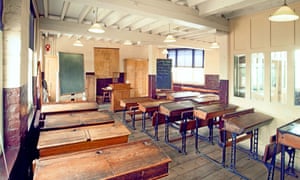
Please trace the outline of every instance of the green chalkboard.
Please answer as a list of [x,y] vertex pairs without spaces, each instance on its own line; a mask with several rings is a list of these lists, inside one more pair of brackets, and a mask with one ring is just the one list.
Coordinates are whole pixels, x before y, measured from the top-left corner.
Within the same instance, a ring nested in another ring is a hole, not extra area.
[[83,54],[69,53],[59,52],[59,66],[60,94],[62,95],[66,95],[74,93],[80,93],[85,91],[84,80],[84,71]]
[[172,87],[172,76],[171,72],[172,64],[172,59],[157,59],[156,68],[157,68],[156,83],[156,88],[159,89],[171,89]]

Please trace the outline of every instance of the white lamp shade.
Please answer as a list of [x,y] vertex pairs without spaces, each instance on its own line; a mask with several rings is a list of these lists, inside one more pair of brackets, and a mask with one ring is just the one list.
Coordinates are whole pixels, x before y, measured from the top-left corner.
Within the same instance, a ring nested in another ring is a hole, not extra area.
[[218,43],[217,42],[213,42],[213,44],[212,42],[210,48],[215,49],[219,48],[220,47]]
[[88,30],[89,32],[96,33],[104,33],[105,32],[101,24],[97,23],[94,23]]
[[294,21],[300,18],[299,17],[291,8],[290,8],[286,5],[284,5],[281,7],[276,11],[269,17],[269,20],[275,22],[285,22]]
[[173,36],[169,34],[169,36],[168,34],[164,41],[166,43],[176,42],[176,40]]
[[77,39],[73,44],[73,46],[82,47],[83,45],[80,40]]
[[125,40],[123,44],[126,45],[132,45],[132,42],[129,40]]

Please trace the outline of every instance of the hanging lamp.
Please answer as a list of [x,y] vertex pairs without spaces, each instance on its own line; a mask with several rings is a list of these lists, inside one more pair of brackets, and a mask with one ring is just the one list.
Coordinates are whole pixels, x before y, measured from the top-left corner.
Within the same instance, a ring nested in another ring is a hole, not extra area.
[[273,22],[285,22],[294,21],[298,19],[299,19],[299,17],[291,8],[287,6],[286,0],[284,0],[284,2],[283,6],[282,6],[269,17],[269,20]]
[[176,42],[176,40],[170,33],[170,23],[169,26],[169,32],[167,36],[164,41],[166,43]]
[[105,31],[103,28],[103,26],[101,24],[97,23],[97,21],[98,7],[95,12],[95,10],[93,10],[94,17],[94,21],[92,25],[88,30],[89,32],[96,33],[104,33]]

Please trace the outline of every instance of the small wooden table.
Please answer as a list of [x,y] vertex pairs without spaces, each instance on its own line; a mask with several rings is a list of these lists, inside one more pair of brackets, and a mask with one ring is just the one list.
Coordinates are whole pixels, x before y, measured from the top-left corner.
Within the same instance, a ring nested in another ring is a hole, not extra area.
[[72,128],[81,126],[94,125],[105,124],[114,122],[113,118],[107,113],[96,111],[82,111],[78,112],[68,112],[64,113],[50,114],[45,117],[45,119],[40,121],[40,130],[49,130],[67,128]]
[[202,94],[198,92],[186,91],[179,91],[181,92],[168,93],[167,95],[167,99],[171,100],[176,101],[187,99],[188,99],[199,96]]
[[[123,115],[122,120],[124,123],[124,124],[128,125],[126,119],[126,111],[130,109],[132,107],[136,107],[136,109],[138,109],[137,106],[138,108],[138,103],[143,102],[151,102],[155,100],[149,97],[130,97],[132,98],[121,99],[120,101],[120,105],[123,109]],[[131,119],[132,123],[132,126],[128,126],[131,127],[133,129],[135,129],[135,114],[134,111]]]
[[252,157],[256,160],[257,160],[258,156],[258,129],[263,126],[269,124],[273,118],[273,117],[270,116],[259,112],[255,112],[253,108],[252,109],[248,109],[229,114],[223,117],[224,125],[224,130],[230,132],[232,136],[232,142],[231,159],[230,170],[239,175],[235,168],[236,160],[236,151],[237,137],[238,135],[251,132],[253,135],[253,141],[250,142],[250,152]]
[[[280,179],[283,180],[284,180],[285,172],[285,154],[286,148],[284,147],[292,147],[290,148],[300,149],[300,119],[297,119],[289,123],[278,128],[277,129],[277,144],[280,145],[281,145],[281,166]],[[294,160],[293,162],[294,157],[290,157],[290,160],[292,160],[290,169],[288,170],[292,171],[290,173],[295,175],[294,168]]]
[[34,180],[39,180],[58,179],[62,180],[77,179],[107,179],[111,180],[124,179],[158,179],[168,175],[168,164],[172,161],[162,150],[149,140],[146,141],[140,141],[125,143],[107,147],[94,149],[61,155],[59,156],[49,157],[38,159],[34,161]]
[[64,129],[47,131],[42,131],[40,134],[37,146],[37,148],[39,151],[39,156],[41,157],[60,154],[79,151],[93,148],[102,147],[115,144],[128,142],[128,137],[130,132],[125,126],[120,123],[114,124],[107,124],[92,126],[87,126],[85,127]]

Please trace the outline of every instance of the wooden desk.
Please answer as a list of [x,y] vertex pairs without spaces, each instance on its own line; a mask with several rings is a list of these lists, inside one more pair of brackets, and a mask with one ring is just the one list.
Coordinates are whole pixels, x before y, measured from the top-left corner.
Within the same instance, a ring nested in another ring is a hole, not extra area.
[[37,146],[37,148],[39,151],[39,156],[41,157],[60,154],[79,151],[94,148],[102,147],[115,144],[128,142],[128,137],[130,133],[128,129],[122,124],[118,123],[119,124],[106,124],[94,126],[69,129],[65,129],[48,131],[42,131],[40,134]]
[[170,142],[169,135],[169,123],[173,122],[177,120],[181,120],[182,113],[188,111],[192,111],[194,108],[195,107],[200,105],[190,100],[185,100],[183,101],[179,101],[167,103],[160,104],[159,109],[159,113],[165,116],[165,142],[172,147],[180,152],[184,152],[185,154],[185,147],[183,143],[182,146],[183,144],[182,148],[179,148]]
[[96,110],[98,109],[98,105],[96,102],[80,101],[75,101],[75,102],[57,103],[44,103],[41,105],[41,109],[42,119],[44,119],[44,115],[46,114],[64,112],[69,112],[89,110]]
[[[203,125],[207,125],[209,129],[209,135],[208,139],[213,145],[213,129],[214,119],[218,117],[222,117],[223,115],[227,113],[234,112],[238,107],[238,106],[230,104],[222,104],[218,103],[220,104],[214,104],[203,106],[195,107],[194,112],[193,110],[194,116],[197,119],[196,124],[197,122],[196,126],[198,127],[198,123],[202,123]],[[199,151],[198,148],[198,136],[199,135],[195,136],[196,140],[196,150]],[[196,129],[196,133],[198,134],[198,129]]]
[[187,99],[189,99],[193,97],[196,97],[202,94],[198,92],[186,91],[181,91],[179,92],[169,93],[165,95],[167,95],[167,99],[171,100],[176,101]]
[[200,96],[196,97],[192,97],[191,100],[199,104],[207,104],[218,103],[220,100],[219,96],[214,94],[201,94]]
[[81,126],[94,125],[105,124],[114,122],[113,118],[107,113],[96,111],[83,111],[79,112],[70,112],[64,113],[50,114],[46,116],[44,120],[40,121],[40,130],[49,130],[67,128],[72,128]]
[[[284,147],[289,147],[297,149],[300,149],[300,119],[297,119],[289,123],[278,128],[277,129],[277,144],[281,146],[281,166],[280,179],[283,180],[284,180],[285,172],[285,154],[286,148]],[[290,172],[295,174],[294,169],[294,162],[292,162],[291,169],[288,170],[292,171]],[[292,159],[294,158],[289,158]]]
[[163,151],[149,140],[147,141],[139,141],[111,146],[73,153],[53,157],[43,158],[34,161],[34,180],[39,180],[58,179],[62,180],[77,179],[108,179],[112,180],[123,179],[158,179],[168,175],[168,164],[171,160]]
[[[126,111],[130,109],[129,108],[133,107],[138,107],[138,103],[143,102],[150,102],[155,100],[149,97],[130,97],[132,98],[121,99],[120,101],[120,105],[123,109],[123,115],[122,119],[123,123],[126,123],[124,124],[128,125],[126,119]],[[131,119],[132,123],[131,129],[135,129],[135,115],[133,112],[133,115]],[[137,109],[139,108],[135,108]]]
[[253,108],[252,109],[248,109],[236,112],[223,116],[224,126],[224,130],[230,132],[232,136],[232,141],[231,160],[230,169],[234,172],[238,174],[238,173],[235,168],[236,158],[236,150],[237,136],[245,133],[249,133],[249,132],[253,134],[253,141],[250,141],[250,152],[252,157],[256,160],[257,160],[258,156],[258,129],[261,127],[270,123],[273,118],[273,117],[270,116],[259,112],[255,112]]
[[158,140],[158,135],[157,133],[158,129],[155,129],[155,133],[154,138],[151,134],[150,135],[146,129],[146,114],[152,114],[157,111],[159,110],[159,105],[163,103],[171,102],[173,101],[169,100],[159,99],[160,100],[155,100],[147,102],[139,102],[138,105],[139,109],[142,113],[142,131],[149,135],[151,137],[155,139],[156,140]]

